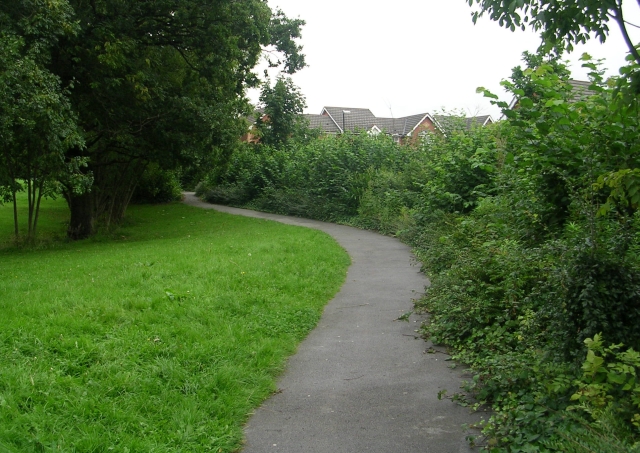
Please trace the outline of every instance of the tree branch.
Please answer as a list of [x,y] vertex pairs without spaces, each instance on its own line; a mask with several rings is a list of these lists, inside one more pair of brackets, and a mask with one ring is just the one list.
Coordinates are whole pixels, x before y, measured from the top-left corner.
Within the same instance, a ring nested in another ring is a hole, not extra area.
[[179,53],[185,62],[190,68],[198,73],[199,73],[199,70],[191,64],[191,63],[183,52],[177,45],[173,45],[172,47]]
[[[614,18],[618,24],[621,30],[624,39],[628,47],[630,52],[635,59],[637,64],[640,64],[640,54],[637,49],[632,42],[625,25],[625,22],[622,11],[622,0],[617,0],[616,3]],[[637,0],[639,4],[640,4],[640,0]]]
[[[636,28],[640,28],[640,26],[632,23],[628,21],[625,20],[625,24],[627,24],[628,25]],[[637,0],[639,1],[640,1],[640,0]]]

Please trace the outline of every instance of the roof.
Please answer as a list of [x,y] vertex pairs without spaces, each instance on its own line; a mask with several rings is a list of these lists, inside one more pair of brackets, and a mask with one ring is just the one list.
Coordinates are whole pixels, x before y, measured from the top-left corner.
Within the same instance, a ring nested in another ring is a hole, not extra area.
[[344,129],[351,131],[358,129],[370,130],[376,124],[376,117],[369,109],[342,107],[324,107],[320,114],[329,116],[340,130]]
[[[330,134],[339,134],[343,132],[343,128],[347,131],[363,130],[372,133],[378,133],[382,132],[397,137],[404,137],[411,136],[416,129],[427,121],[439,128],[441,127],[439,123],[453,117],[433,116],[428,113],[423,113],[397,118],[376,117],[369,109],[348,107],[333,107],[329,106],[323,108],[320,114],[306,114],[302,116],[309,121],[309,128],[317,129]],[[489,115],[466,119],[468,128],[474,123],[482,126],[494,122]],[[264,109],[256,109],[255,113],[247,119],[251,122],[255,121],[256,117],[264,113]]]
[[392,118],[376,117],[369,109],[346,107],[324,107],[320,116],[329,117],[338,129],[336,133],[341,132],[343,128],[348,131],[363,130],[369,131],[377,129],[392,135],[404,136],[408,135],[427,118],[434,122],[432,117],[427,113],[422,113],[399,118]]
[[571,100],[575,102],[586,100],[588,97],[596,94],[596,92],[590,89],[589,89],[592,83],[588,81],[583,81],[571,79],[570,78],[569,83],[572,87],[572,93]]
[[410,134],[417,126],[423,122],[425,118],[429,118],[433,122],[433,118],[427,113],[421,113],[419,114],[397,118],[377,118],[376,123],[380,129],[392,135],[406,136]]
[[264,108],[255,108],[253,112],[246,117],[247,121],[251,124],[255,124],[258,118],[262,118],[264,116],[265,112]]
[[489,115],[480,115],[482,116],[469,117],[465,118],[467,128],[469,128],[469,129],[473,126],[487,126],[485,125],[494,123],[493,118]]
[[493,118],[489,115],[481,115],[472,117],[468,117],[464,118],[460,116],[442,115],[434,115],[435,118],[439,124],[440,127],[447,124],[458,124],[465,127],[466,129],[470,129],[476,126],[485,126],[494,123]]
[[340,128],[330,117],[326,115],[312,114],[306,114],[302,115],[309,121],[309,127],[312,129],[320,129],[324,132],[337,134],[341,132]]

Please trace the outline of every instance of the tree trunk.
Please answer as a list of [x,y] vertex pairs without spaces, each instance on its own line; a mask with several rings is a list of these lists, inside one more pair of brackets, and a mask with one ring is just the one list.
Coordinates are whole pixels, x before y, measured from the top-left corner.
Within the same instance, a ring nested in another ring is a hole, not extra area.
[[39,212],[42,196],[43,198],[43,193],[44,181],[41,181],[38,188],[36,205],[35,206],[35,212],[33,224],[33,238],[35,239],[37,232],[37,227],[39,216]]
[[94,195],[90,192],[80,195],[69,193],[65,197],[69,206],[71,214],[70,221],[67,233],[68,237],[73,240],[84,239],[92,235],[95,231],[95,222]]
[[14,225],[14,227],[16,240],[19,236],[19,225],[18,220],[17,199],[15,187],[12,192],[13,202]]
[[27,180],[28,208],[28,225],[27,238],[30,239],[32,238],[32,231],[33,209],[33,196],[32,192],[33,184],[31,177],[31,172],[29,171]]
[[94,233],[98,224],[108,228],[121,222],[124,216],[136,184],[144,170],[145,164],[138,162],[129,162],[124,164],[114,164],[101,166],[93,169],[94,179],[94,184],[90,192],[80,195],[74,194],[71,190],[67,191],[66,197],[71,213],[71,218],[67,234],[69,238],[74,240],[87,238]]

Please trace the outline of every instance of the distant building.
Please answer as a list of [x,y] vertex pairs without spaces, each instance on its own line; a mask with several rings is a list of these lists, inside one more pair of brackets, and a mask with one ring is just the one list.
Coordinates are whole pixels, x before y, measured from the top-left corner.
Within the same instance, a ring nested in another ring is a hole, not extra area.
[[[321,114],[305,114],[312,128],[317,128],[328,134],[339,134],[346,132],[364,131],[371,134],[385,133],[392,136],[397,143],[414,143],[426,133],[440,131],[441,127],[436,116],[426,113],[422,113],[398,118],[376,117],[369,109],[346,107],[323,107]],[[474,123],[483,126],[493,123],[493,119],[488,115],[484,116],[464,119],[470,128]]]
[[[346,107],[323,107],[321,114],[306,114],[302,115],[309,121],[309,127],[313,129],[320,129],[324,134],[337,135],[346,132],[354,132],[363,131],[373,135],[382,133],[392,136],[396,143],[410,144],[416,143],[424,134],[442,131],[444,122],[452,118],[457,118],[440,115],[432,115],[428,113],[422,113],[398,118],[376,117],[369,109]],[[259,143],[259,137],[253,134],[257,117],[261,116],[264,121],[264,112],[258,108],[254,117],[247,118],[250,124],[248,132],[241,139],[251,143]],[[485,126],[494,122],[490,115],[463,118],[468,129],[474,125]]]

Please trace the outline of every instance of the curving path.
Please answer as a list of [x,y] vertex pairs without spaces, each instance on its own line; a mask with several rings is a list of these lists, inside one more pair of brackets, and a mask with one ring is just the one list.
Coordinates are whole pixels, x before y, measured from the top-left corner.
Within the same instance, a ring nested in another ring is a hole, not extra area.
[[415,329],[419,328],[419,320],[412,315],[409,323],[395,320],[412,308],[412,299],[419,297],[428,283],[408,247],[393,238],[346,226],[209,204],[201,201],[191,193],[186,193],[184,203],[228,213],[278,221],[283,223],[319,229],[333,236],[351,257],[352,263],[341,291],[328,304],[318,325],[300,345],[296,354],[289,359],[287,369],[278,380],[279,392],[258,408],[245,427],[246,443],[242,453],[357,453],[364,452],[387,453],[453,453],[470,452],[461,425],[477,422],[480,417],[446,399],[437,400],[439,390],[447,389],[450,394],[459,390],[461,374],[450,369],[444,353],[425,354],[430,344],[416,338]]

